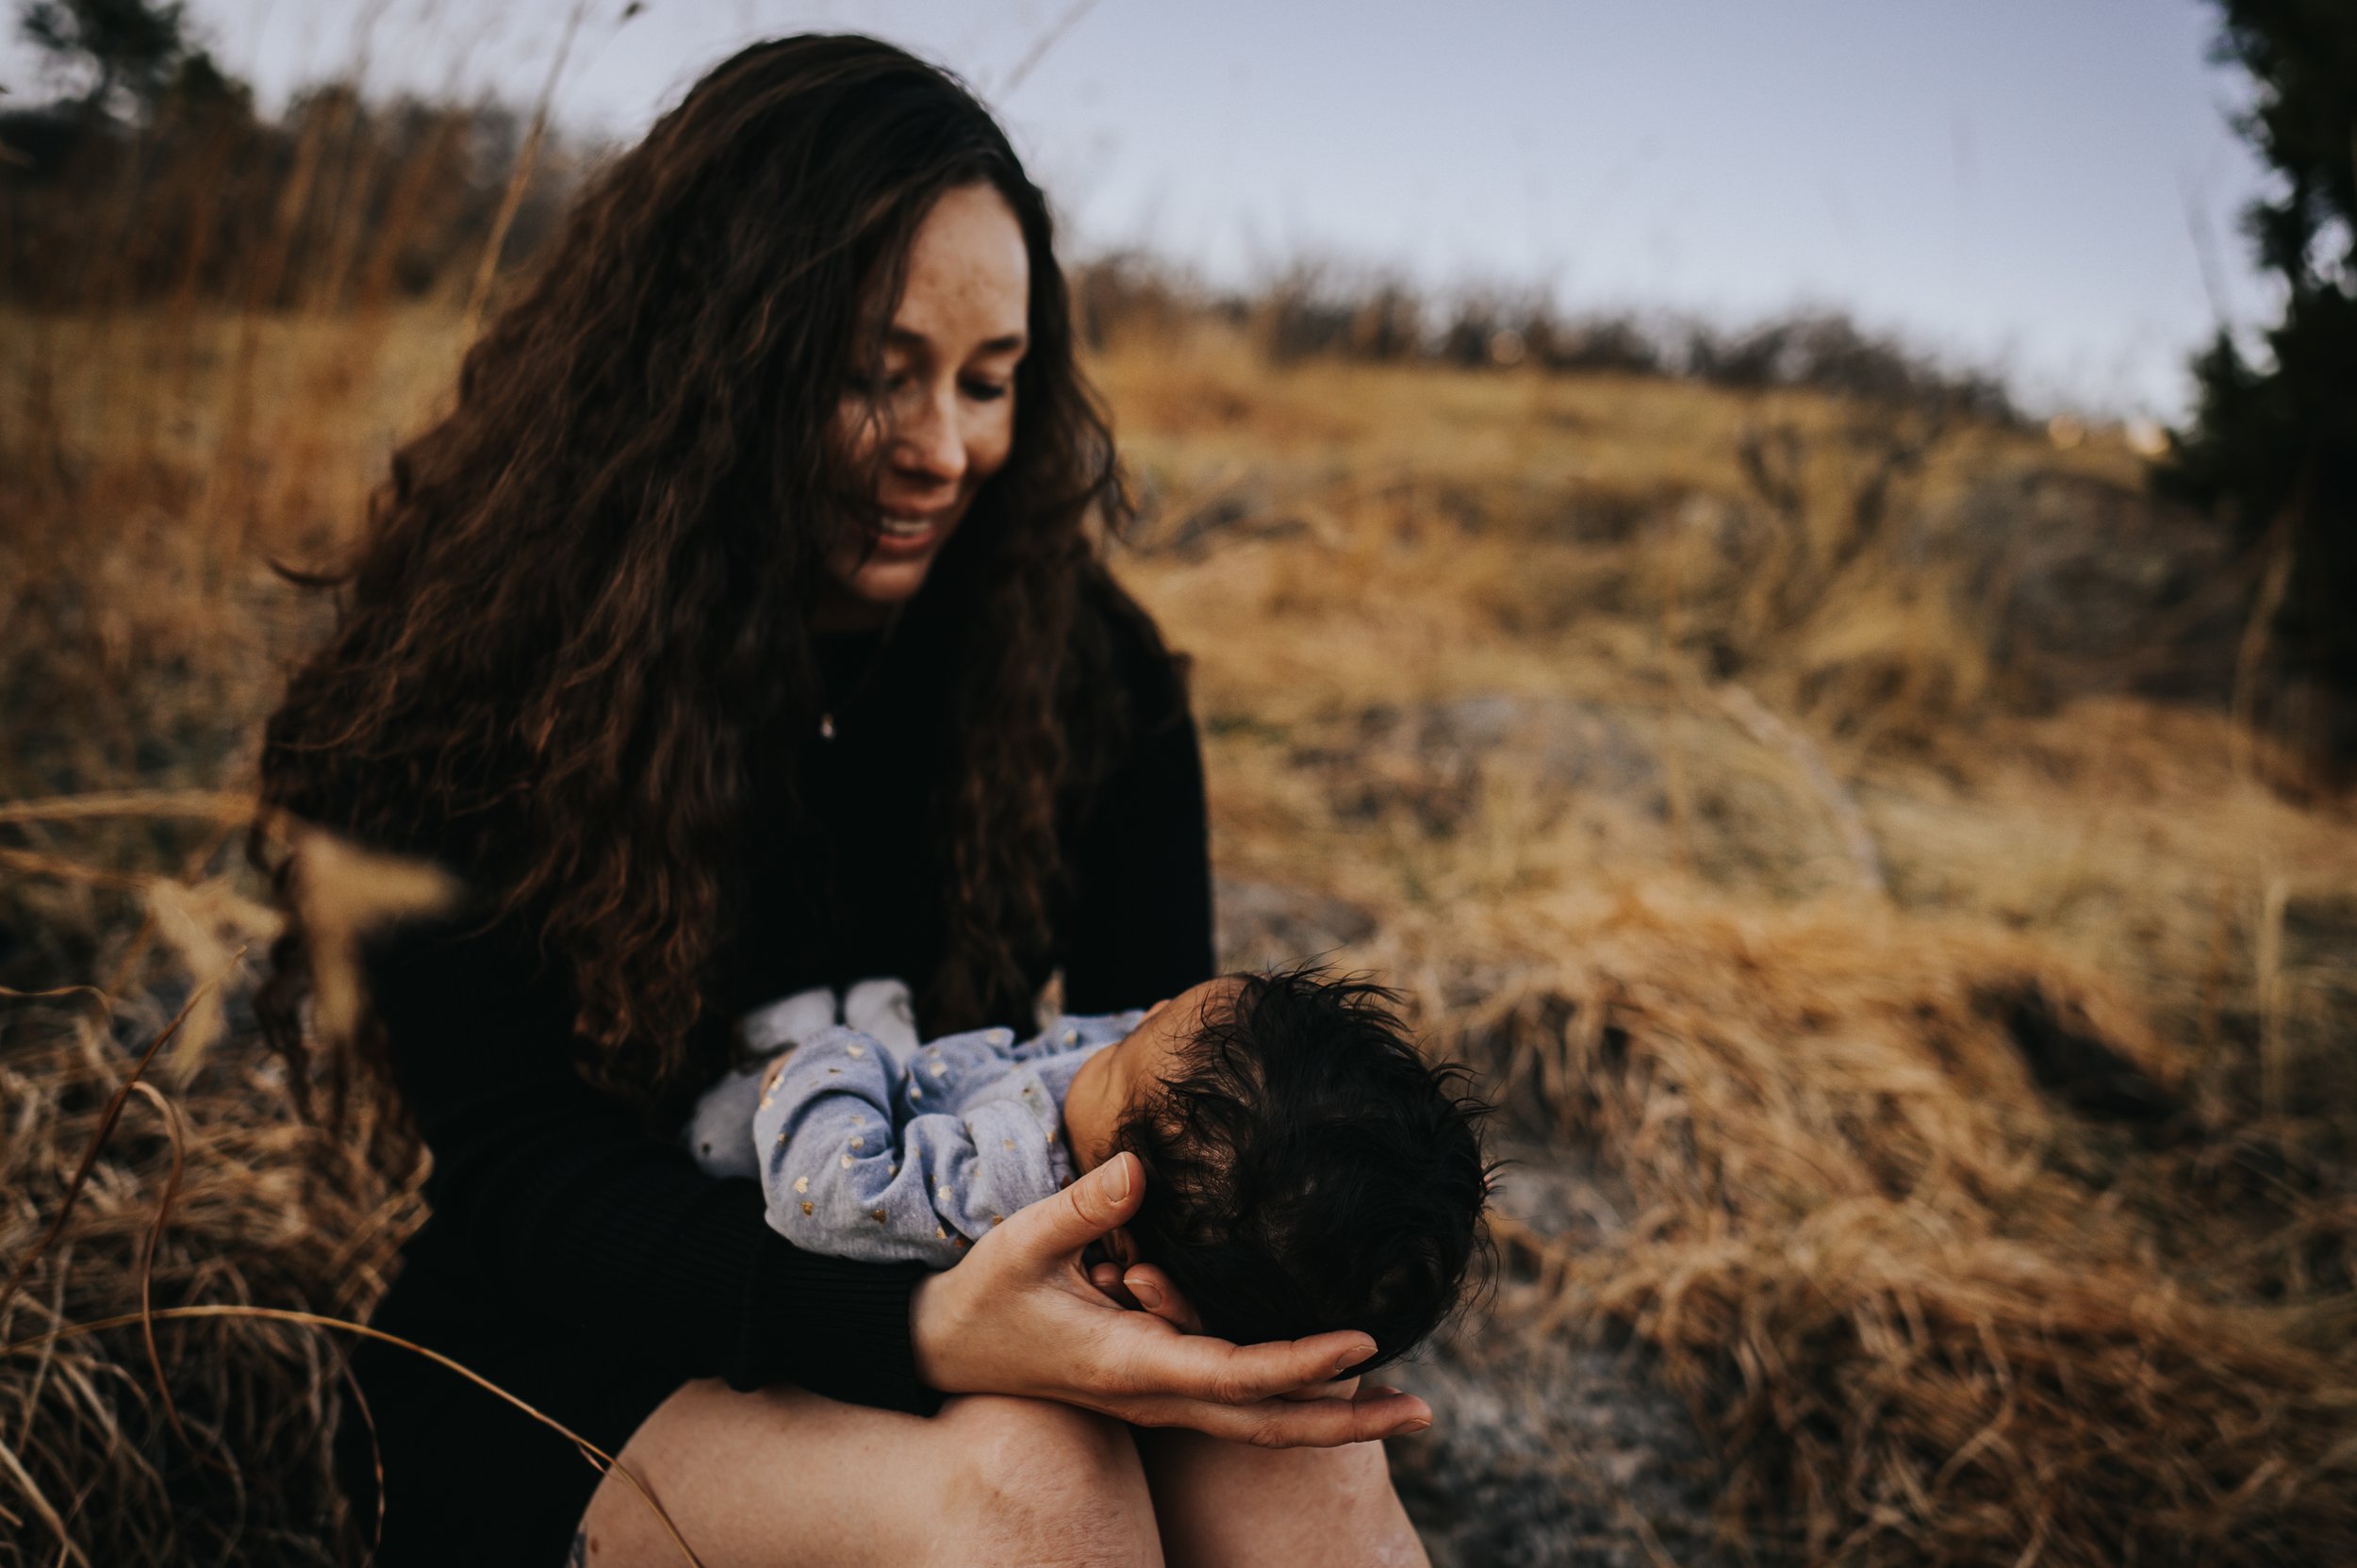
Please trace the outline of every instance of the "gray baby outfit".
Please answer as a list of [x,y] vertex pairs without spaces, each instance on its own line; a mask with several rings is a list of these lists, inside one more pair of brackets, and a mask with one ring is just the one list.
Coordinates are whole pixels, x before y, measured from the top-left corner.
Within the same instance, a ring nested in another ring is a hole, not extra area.
[[[1075,1075],[1087,1057],[1128,1035],[1143,1013],[1063,1018],[1028,1041],[1004,1027],[956,1034],[918,1047],[912,1029],[895,1029],[888,1017],[873,1030],[818,1021],[819,1011],[798,997],[763,1012],[799,1008],[786,1022],[800,1039],[780,1041],[793,1051],[774,1083],[762,1092],[759,1066],[714,1087],[690,1126],[705,1168],[737,1170],[744,1151],[752,1154],[772,1227],[805,1249],[865,1261],[911,1260],[947,1268],[998,1221],[1065,1185],[1075,1174],[1062,1137],[1062,1105]],[[740,1117],[749,1081],[754,1099],[749,1132]],[[749,1042],[764,1028],[757,1014],[746,1022]]]

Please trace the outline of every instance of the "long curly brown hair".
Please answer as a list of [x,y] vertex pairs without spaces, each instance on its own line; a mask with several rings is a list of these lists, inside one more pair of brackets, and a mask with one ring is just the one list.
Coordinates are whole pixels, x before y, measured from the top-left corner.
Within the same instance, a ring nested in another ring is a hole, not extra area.
[[[882,348],[915,228],[944,190],[986,182],[1013,207],[1030,250],[1029,351],[1017,372],[1014,446],[935,566],[924,602],[950,627],[946,777],[933,831],[944,845],[947,957],[922,996],[929,1022],[952,1026],[1004,1015],[1025,983],[1021,954],[1042,950],[1058,881],[1058,811],[1115,739],[1109,630],[1089,602],[1135,613],[1104,574],[1090,536],[1092,514],[1117,527],[1126,515],[1107,422],[1076,364],[1068,302],[1045,202],[986,109],[950,75],[873,39],[810,35],[751,46],[719,66],[585,191],[531,275],[464,357],[455,409],[397,453],[345,573],[335,633],[298,670],[267,730],[261,769],[266,805],[378,846],[436,857],[466,874],[489,918],[524,917],[576,999],[580,1068],[605,1091],[651,1106],[709,1063],[696,1029],[708,968],[742,896],[731,871],[749,825],[757,737],[815,713],[820,695],[810,629],[830,545],[862,525],[868,476],[848,470],[829,426]],[[264,1012],[281,1049],[297,1052],[309,954],[297,918],[280,943]],[[292,857],[261,850],[288,905]],[[357,1053],[384,1071],[382,1041]]]

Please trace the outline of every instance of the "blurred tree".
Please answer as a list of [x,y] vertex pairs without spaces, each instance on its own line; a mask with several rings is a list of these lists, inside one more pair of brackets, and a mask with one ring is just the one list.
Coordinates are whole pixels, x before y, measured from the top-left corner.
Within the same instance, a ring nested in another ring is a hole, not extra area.
[[248,91],[188,37],[182,0],[25,0],[20,14],[20,32],[58,67],[89,82],[78,102],[87,110],[148,118],[170,99],[198,108],[250,105]]
[[[2288,565],[2273,626],[2279,651],[2294,671],[2338,692],[2343,716],[2357,711],[2357,7],[2349,0],[2220,0],[2223,24],[2214,56],[2250,72],[2258,96],[2236,128],[2277,173],[2276,192],[2249,208],[2244,223],[2261,262],[2286,289],[2283,320],[2266,333],[2268,365],[2247,359],[2224,327],[2194,364],[2200,402],[2189,428],[2172,434],[2170,456],[2155,476],[2162,488],[2220,514],[2247,541],[2277,536]],[[2345,719],[2315,738],[2345,755],[2357,751],[2357,724]]]

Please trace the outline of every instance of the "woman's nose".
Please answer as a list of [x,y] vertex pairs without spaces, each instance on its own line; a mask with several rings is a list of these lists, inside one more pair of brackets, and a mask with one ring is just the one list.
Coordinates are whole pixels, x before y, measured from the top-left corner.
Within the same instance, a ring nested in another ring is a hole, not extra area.
[[962,477],[966,462],[965,442],[958,422],[955,387],[933,389],[902,411],[895,447],[895,454],[902,468],[937,482],[953,483]]

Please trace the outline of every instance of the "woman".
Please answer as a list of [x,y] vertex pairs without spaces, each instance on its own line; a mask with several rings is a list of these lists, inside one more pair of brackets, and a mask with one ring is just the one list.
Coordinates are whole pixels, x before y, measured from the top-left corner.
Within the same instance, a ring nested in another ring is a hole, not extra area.
[[[1045,205],[987,113],[944,74],[868,39],[802,38],[753,47],[722,65],[585,193],[533,279],[466,356],[455,411],[400,453],[357,554],[336,635],[296,675],[269,730],[262,770],[272,804],[371,843],[434,856],[467,877],[472,907],[371,953],[372,1021],[350,1054],[384,1075],[432,1157],[432,1209],[376,1321],[463,1362],[624,1459],[708,1563],[1421,1561],[1372,1439],[1429,1423],[1413,1397],[1338,1380],[1373,1345],[1357,1333],[1244,1349],[1181,1332],[1187,1307],[1151,1267],[1081,1277],[1080,1250],[1135,1209],[1140,1177],[1127,1157],[1014,1217],[942,1276],[800,1254],[765,1227],[754,1185],[702,1178],[677,1146],[683,1110],[729,1063],[731,1017],[769,998],[879,973],[911,978],[929,1031],[1024,1020],[1055,969],[1076,1011],[1151,1002],[1211,970],[1200,760],[1176,665],[1091,547],[1092,515],[1118,517],[1109,434],[1077,371]],[[677,1560],[665,1526],[628,1485],[598,1478],[563,1442],[436,1368],[372,1345],[356,1361],[370,1423],[347,1422],[339,1451],[365,1510],[381,1453],[385,1561],[604,1561]],[[290,1053],[308,978],[302,930],[290,926],[269,1005]]]

